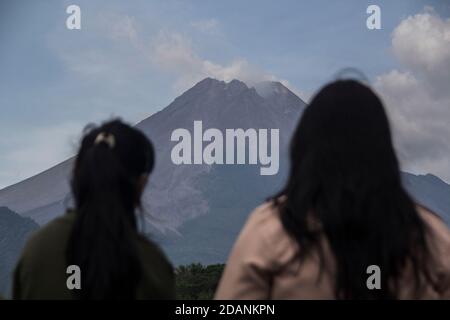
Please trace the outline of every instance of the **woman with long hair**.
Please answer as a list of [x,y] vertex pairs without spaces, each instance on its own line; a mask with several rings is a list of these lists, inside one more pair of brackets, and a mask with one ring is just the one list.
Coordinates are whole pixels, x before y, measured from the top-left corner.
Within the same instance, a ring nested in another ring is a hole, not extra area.
[[216,294],[217,299],[386,299],[450,298],[450,233],[442,220],[427,209],[414,203],[403,187],[397,158],[394,151],[388,119],[380,99],[365,85],[353,80],[339,80],[323,87],[305,110],[291,141],[290,160],[290,175],[283,190],[252,213],[242,231],[232,251]]
[[[169,299],[174,297],[174,279],[172,267],[158,247],[138,232],[136,212],[141,206],[141,196],[154,165],[154,150],[152,144],[143,133],[118,120],[114,120],[92,129],[83,137],[73,168],[71,186],[74,203],[74,208],[48,224],[31,237],[24,250],[15,271],[13,289],[13,299]],[[79,284],[75,278],[76,270],[80,274]]]

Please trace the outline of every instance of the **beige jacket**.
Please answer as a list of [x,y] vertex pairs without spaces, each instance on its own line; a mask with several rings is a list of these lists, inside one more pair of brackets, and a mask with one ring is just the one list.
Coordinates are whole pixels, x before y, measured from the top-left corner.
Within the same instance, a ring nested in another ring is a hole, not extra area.
[[[215,299],[334,299],[333,280],[333,264],[329,247],[324,239],[324,249],[328,267],[318,281],[319,265],[318,254],[313,254],[301,267],[297,255],[298,245],[286,232],[282,226],[278,211],[270,205],[266,203],[255,210],[250,216],[239,236],[231,253],[216,293]],[[437,265],[434,270],[439,278],[439,287],[428,287],[420,298],[427,299],[450,299],[450,232],[442,220],[434,214],[423,208],[417,207],[424,220],[430,227],[432,235],[432,246],[433,256],[437,256]],[[399,299],[407,299],[412,298],[413,282],[411,278],[405,277],[402,281]]]

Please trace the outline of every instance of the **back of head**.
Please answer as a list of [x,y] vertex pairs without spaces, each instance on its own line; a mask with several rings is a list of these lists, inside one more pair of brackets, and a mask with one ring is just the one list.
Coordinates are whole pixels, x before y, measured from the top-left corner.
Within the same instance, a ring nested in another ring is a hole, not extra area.
[[140,204],[140,198],[145,179],[152,170],[154,162],[154,152],[150,141],[141,132],[118,120],[114,120],[92,129],[83,137],[73,170],[72,188],[75,204],[76,219],[66,252],[68,264],[76,264],[81,268],[82,286],[78,297],[84,299],[129,299],[134,297],[137,284],[141,274],[140,265],[135,246],[135,240],[137,232],[135,210]]
[[[328,240],[336,262],[335,294],[337,298],[395,298],[399,289],[396,282],[407,264],[412,263],[418,292],[421,285],[421,278],[427,273],[423,258],[427,253],[425,238],[425,227],[417,212],[413,203],[402,187],[399,167],[392,143],[388,119],[380,99],[366,86],[354,80],[339,80],[323,87],[305,110],[291,142],[291,169],[288,181],[280,195],[286,196],[286,201],[276,201],[282,213],[282,221],[285,228],[299,243],[302,257],[306,257],[314,247],[321,252],[320,239],[324,234]],[[368,290],[366,285],[367,269],[371,264],[381,267],[382,290]],[[317,220],[321,227],[319,231],[310,228],[311,218]]]

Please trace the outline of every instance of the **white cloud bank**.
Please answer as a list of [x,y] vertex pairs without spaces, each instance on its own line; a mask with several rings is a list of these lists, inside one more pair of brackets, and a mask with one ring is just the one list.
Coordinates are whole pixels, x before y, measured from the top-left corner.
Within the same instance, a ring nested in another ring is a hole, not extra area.
[[382,97],[385,103],[392,122],[396,146],[404,169],[417,173],[433,173],[450,183],[450,19],[444,20],[431,10],[427,9],[422,13],[408,17],[399,24],[392,34],[392,51],[405,70],[393,70],[378,77],[375,82],[375,87]]
[[190,25],[194,28],[202,32],[209,34],[213,34],[217,32],[219,25],[219,23],[217,19],[211,18],[209,19],[199,20],[191,22]]

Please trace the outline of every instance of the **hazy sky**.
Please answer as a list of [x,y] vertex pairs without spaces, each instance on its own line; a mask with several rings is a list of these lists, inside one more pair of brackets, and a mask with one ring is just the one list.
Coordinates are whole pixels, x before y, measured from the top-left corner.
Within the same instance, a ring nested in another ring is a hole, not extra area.
[[[73,155],[82,128],[89,122],[120,116],[131,122],[137,122],[169,104],[175,97],[206,76],[227,80],[238,78],[248,83],[264,79],[280,80],[306,100],[341,68],[351,66],[363,71],[386,102],[392,120],[399,154],[405,169],[417,173],[433,173],[450,182],[450,130],[447,125],[450,119],[450,2],[433,0],[363,1],[359,0],[331,1],[125,1],[100,0],[44,1],[2,0],[0,6],[0,39],[2,48],[0,52],[0,189],[46,169]],[[366,8],[370,3],[381,6],[382,30],[367,30],[366,25]],[[71,3],[81,6],[81,30],[68,30],[65,23],[68,16],[66,9]]]

